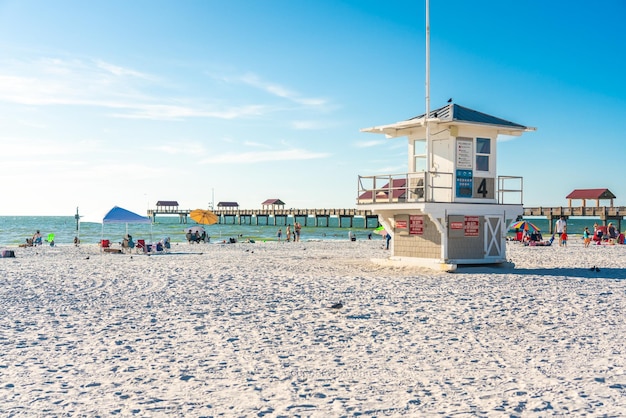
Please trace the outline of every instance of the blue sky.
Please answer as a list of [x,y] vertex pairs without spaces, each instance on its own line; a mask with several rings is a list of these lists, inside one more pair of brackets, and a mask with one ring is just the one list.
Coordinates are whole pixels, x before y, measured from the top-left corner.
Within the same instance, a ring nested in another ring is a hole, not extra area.
[[[407,169],[406,138],[387,140],[383,136],[358,132],[362,128],[396,122],[424,113],[425,7],[424,1],[314,0],[82,1],[0,0],[0,179],[2,198],[0,215],[73,215],[78,205],[82,213],[104,213],[115,204],[141,213],[158,200],[177,200],[183,208],[206,208],[211,201],[236,201],[244,208],[259,208],[264,199],[281,198],[289,208],[354,208],[358,175],[404,173]],[[431,0],[431,107],[441,107],[451,97],[458,104],[538,129],[519,138],[503,138],[498,147],[498,175],[524,176],[524,206],[567,206],[566,195],[575,188],[609,188],[618,198],[615,204],[626,205],[626,188],[621,171],[625,153],[626,75],[626,1],[614,0],[595,3],[583,2]]]

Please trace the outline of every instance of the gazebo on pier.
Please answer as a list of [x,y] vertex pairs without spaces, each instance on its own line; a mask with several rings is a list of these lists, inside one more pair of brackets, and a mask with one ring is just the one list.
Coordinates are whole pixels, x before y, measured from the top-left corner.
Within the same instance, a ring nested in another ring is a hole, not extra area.
[[167,213],[172,212],[170,213],[175,213],[178,211],[179,205],[177,201],[157,201],[156,205],[157,209],[157,211]]
[[221,210],[235,211],[239,209],[239,204],[236,202],[220,202],[217,204],[217,208]]
[[285,204],[282,200],[278,199],[268,199],[263,202],[262,203],[262,208],[265,210],[278,210],[276,209],[283,210],[285,205]]
[[566,196],[568,200],[568,206],[572,208],[572,200],[582,200],[582,207],[586,207],[586,200],[596,200],[596,207],[600,207],[600,200],[610,200],[610,207],[613,207],[616,196],[607,188],[601,189],[576,189]]

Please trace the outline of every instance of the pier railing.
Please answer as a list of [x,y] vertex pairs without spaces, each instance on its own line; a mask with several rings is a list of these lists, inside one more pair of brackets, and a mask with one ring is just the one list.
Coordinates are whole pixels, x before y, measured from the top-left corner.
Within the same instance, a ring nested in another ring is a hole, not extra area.
[[[218,216],[218,223],[223,224],[255,224],[276,225],[287,224],[287,217],[293,218],[306,226],[312,223],[315,226],[330,226],[329,218],[334,217],[339,218],[339,227],[346,225],[352,228],[354,218],[363,218],[366,226],[375,223],[374,227],[378,226],[378,220],[377,215],[373,214],[371,210],[360,209],[356,208],[347,208],[298,209],[294,208],[289,209],[277,208],[251,209],[227,208],[211,210]],[[191,209],[182,209],[170,208],[166,209],[159,208],[155,209],[148,209],[147,214],[155,222],[157,215],[178,215],[181,224],[187,224]],[[264,219],[264,223],[259,222]]]
[[[454,186],[454,173],[430,171],[432,172],[425,172],[377,175],[371,176],[358,176],[357,204],[395,203],[406,202],[427,202],[450,203],[455,201]],[[498,176],[495,195],[499,204],[522,204],[523,194],[523,178],[511,176]]]
[[564,217],[577,216],[583,216],[596,217],[602,219],[616,219],[626,217],[626,207],[622,206],[618,207],[597,206],[595,207],[524,207],[524,216],[544,216],[549,219],[555,217],[566,216]]
[[[365,218],[366,225],[373,224],[377,225],[377,215],[370,210],[349,208],[349,209],[334,208],[322,209],[237,209],[230,208],[213,210],[219,217],[219,223],[254,223],[259,224],[259,219],[265,219],[265,224],[275,224],[286,223],[286,217],[298,218],[303,224],[307,225],[312,221],[315,226],[329,226],[328,217],[340,217],[339,227],[347,225],[340,220],[348,220],[347,226],[352,227],[353,218]],[[568,217],[575,216],[586,216],[599,218],[603,221],[614,220],[618,222],[618,227],[621,231],[621,221],[626,215],[626,206],[615,207],[597,206],[595,207],[524,207],[522,216],[533,216],[546,217],[552,226],[552,219],[562,216]],[[187,223],[191,209],[175,209],[171,208],[165,209],[148,209],[148,216],[155,221],[156,215],[179,215],[181,223]],[[506,183],[505,187],[501,186],[499,191],[503,192],[519,193],[521,199],[521,178],[513,177],[507,177],[502,180]],[[392,196],[407,193],[406,187],[395,186],[376,189]],[[377,176],[385,181],[397,179],[389,176]],[[388,203],[389,199],[378,198],[374,201]],[[516,186],[508,183],[519,179],[520,183]],[[418,199],[420,189],[416,188],[419,192],[412,191],[415,195],[414,199]],[[276,219],[282,219],[279,223]]]

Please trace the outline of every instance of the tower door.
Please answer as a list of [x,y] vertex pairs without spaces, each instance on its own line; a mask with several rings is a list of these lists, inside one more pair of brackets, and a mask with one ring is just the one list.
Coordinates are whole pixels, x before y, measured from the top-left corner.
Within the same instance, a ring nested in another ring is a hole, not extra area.
[[502,233],[504,226],[504,221],[502,216],[496,215],[485,215],[484,220],[484,243],[485,259],[502,259],[504,256],[504,244],[502,238]]

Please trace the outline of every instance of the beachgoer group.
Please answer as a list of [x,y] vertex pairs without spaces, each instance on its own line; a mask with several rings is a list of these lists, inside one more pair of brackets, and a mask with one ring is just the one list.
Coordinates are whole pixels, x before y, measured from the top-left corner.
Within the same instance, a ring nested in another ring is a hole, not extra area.
[[201,234],[199,229],[192,233],[190,228],[186,234],[186,238],[189,244],[194,243],[206,242],[210,242],[210,238],[206,233],[206,231],[202,230]]
[[[302,226],[299,222],[295,222],[292,230],[291,224],[288,224],[285,231],[285,241],[290,243],[293,239],[293,242],[300,242],[301,230]],[[282,235],[282,231],[280,228],[277,234],[279,243],[281,240]]]

